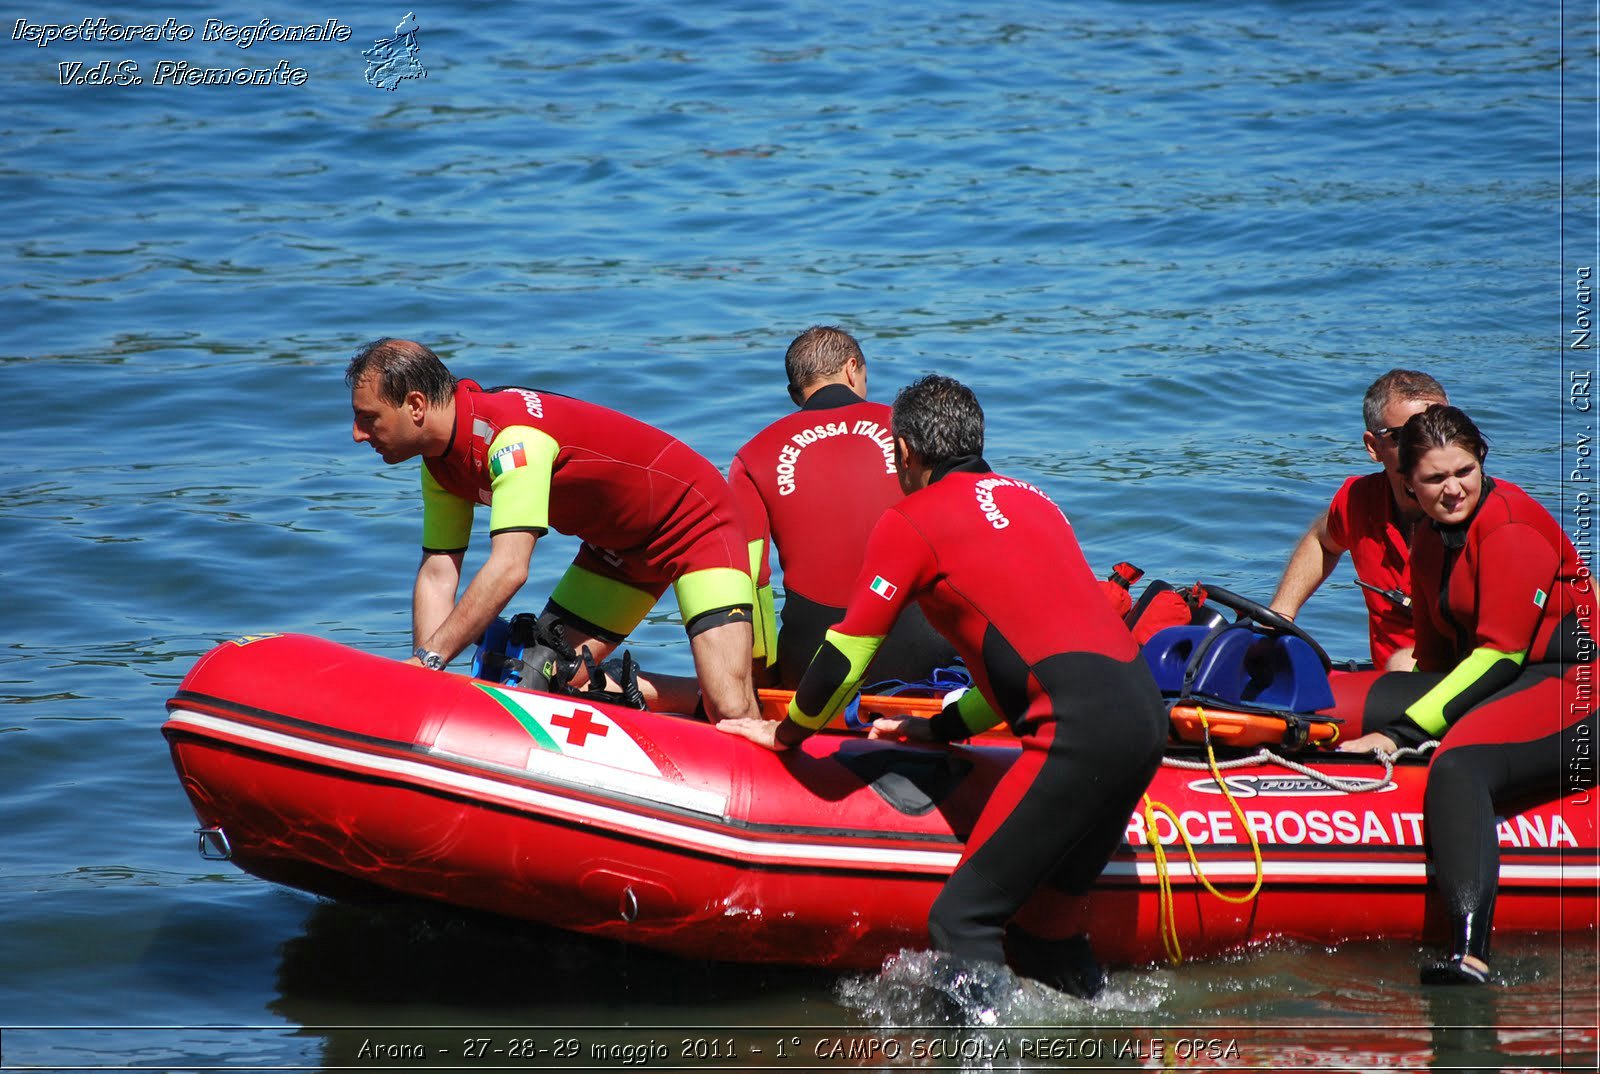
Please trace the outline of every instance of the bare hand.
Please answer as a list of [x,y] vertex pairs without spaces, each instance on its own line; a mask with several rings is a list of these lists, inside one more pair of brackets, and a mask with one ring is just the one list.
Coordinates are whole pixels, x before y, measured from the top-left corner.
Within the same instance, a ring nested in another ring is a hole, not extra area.
[[894,718],[881,718],[874,720],[868,737],[872,739],[892,739],[901,741],[926,743],[932,742],[931,721],[924,717],[908,716]]
[[1338,746],[1340,752],[1376,752],[1384,754],[1394,753],[1398,748],[1397,744],[1387,736],[1379,732],[1372,732]]
[[758,745],[775,752],[782,752],[790,748],[777,740],[777,730],[781,723],[777,721],[746,717],[725,719],[713,724],[719,731],[745,738]]

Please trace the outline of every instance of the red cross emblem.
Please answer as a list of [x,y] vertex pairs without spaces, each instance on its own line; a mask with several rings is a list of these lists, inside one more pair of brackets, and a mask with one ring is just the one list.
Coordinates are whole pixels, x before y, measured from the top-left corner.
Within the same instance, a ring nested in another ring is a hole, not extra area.
[[604,737],[608,732],[610,726],[595,721],[593,710],[577,706],[571,714],[559,714],[551,717],[551,725],[567,729],[567,741],[569,745],[580,747],[584,745],[588,736]]

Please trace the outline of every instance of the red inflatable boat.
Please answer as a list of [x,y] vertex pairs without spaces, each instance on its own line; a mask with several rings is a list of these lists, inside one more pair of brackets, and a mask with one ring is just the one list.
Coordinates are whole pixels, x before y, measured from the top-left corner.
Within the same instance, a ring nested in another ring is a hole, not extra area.
[[[692,719],[606,706],[430,671],[311,637],[278,635],[223,644],[201,659],[169,702],[164,735],[201,825],[201,850],[263,878],[331,895],[372,886],[701,958],[868,968],[902,947],[927,947],[926,915],[989,791],[1017,753],[1003,741],[946,749],[873,741],[849,732],[816,734],[799,751],[774,755]],[[1258,758],[1218,772],[1195,747],[1174,747],[1149,792],[1152,807],[1129,818],[1126,840],[1087,899],[1042,892],[1028,908],[1026,925],[1047,936],[1088,930],[1101,957],[1123,963],[1216,953],[1277,935],[1325,944],[1363,937],[1440,940],[1444,911],[1430,885],[1423,849],[1422,765],[1396,765],[1313,750],[1284,765]],[[1501,884],[1495,924],[1500,933],[1595,929],[1600,866],[1596,796],[1590,791],[1503,818]]]

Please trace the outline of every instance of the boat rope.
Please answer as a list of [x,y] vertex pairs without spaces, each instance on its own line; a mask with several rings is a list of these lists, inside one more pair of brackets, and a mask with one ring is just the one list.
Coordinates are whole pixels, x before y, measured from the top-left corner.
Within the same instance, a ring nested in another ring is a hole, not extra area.
[[1206,762],[1163,758],[1163,766],[1191,770],[1209,770],[1231,806],[1249,840],[1255,867],[1254,883],[1247,894],[1232,897],[1218,890],[1206,877],[1195,850],[1176,813],[1168,804],[1153,801],[1147,793],[1143,799],[1146,838],[1152,851],[1158,883],[1158,927],[1169,962],[1177,966],[1183,962],[1173,909],[1172,885],[1165,851],[1157,831],[1155,813],[1160,812],[1168,816],[1189,857],[1193,875],[1208,892],[1224,902],[1246,905],[1258,896],[1264,881],[1264,865],[1258,839],[1222,774],[1224,770],[1263,764],[1277,764],[1346,794],[1384,790],[1393,784],[1394,760],[1404,756],[1422,756],[1439,744],[1436,740],[1388,754],[1374,749],[1374,756],[1385,768],[1384,778],[1371,780],[1342,780],[1263,748],[1249,757],[1219,763],[1215,756],[1208,723],[1202,706],[1195,706],[1204,734]]
[[1438,740],[1430,740],[1417,747],[1400,749],[1388,754],[1373,750],[1374,759],[1385,766],[1385,777],[1368,780],[1344,780],[1312,767],[1275,753],[1266,747],[1247,757],[1217,763],[1212,756],[1210,740],[1207,735],[1208,762],[1190,761],[1173,758],[1164,758],[1162,764],[1167,767],[1197,771],[1210,770],[1214,772],[1265,764],[1275,764],[1305,776],[1333,789],[1350,794],[1385,790],[1393,784],[1393,767],[1396,760],[1410,756],[1423,756],[1438,745]]

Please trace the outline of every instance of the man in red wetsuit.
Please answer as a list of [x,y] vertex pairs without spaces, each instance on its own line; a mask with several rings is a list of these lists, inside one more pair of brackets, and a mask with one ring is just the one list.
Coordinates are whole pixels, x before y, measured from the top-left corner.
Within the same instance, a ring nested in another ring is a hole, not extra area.
[[[640,622],[669,584],[674,587],[690,641],[704,708],[712,719],[756,714],[750,663],[753,595],[744,531],[731,491],[713,465],[667,433],[615,411],[558,394],[513,387],[485,390],[473,381],[456,379],[430,349],[415,342],[385,338],[363,346],[347,367],[357,443],[370,443],[389,465],[422,456],[423,552],[413,594],[413,662],[440,669],[478,638],[524,584],[536,543],[550,528],[582,538],[580,552],[552,594],[547,611],[560,618],[569,644],[601,660]],[[457,595],[476,504],[490,506],[490,554],[458,601]],[[693,697],[656,696],[659,706],[685,711],[696,705]],[[580,667],[572,685],[583,685],[587,673]]]
[[[835,326],[812,326],[795,338],[784,355],[790,395],[800,409],[773,422],[737,451],[728,478],[747,524],[757,589],[757,656],[768,682],[792,689],[822,642],[826,630],[842,618],[868,535],[885,509],[903,497],[896,475],[888,405],[866,401],[868,368],[855,338]],[[892,628],[864,681],[871,683],[883,680],[918,681],[955,660],[954,649],[928,625],[919,608],[912,604]],[[775,545],[783,571],[784,599],[781,630],[776,628],[768,545]]]
[[[976,684],[935,718],[877,721],[873,736],[939,743],[961,740],[1004,720],[1021,741],[1020,756],[1001,780],[968,837],[963,858],[931,908],[929,927],[935,946],[965,960],[1006,962],[1005,925],[1040,884],[1048,881],[1070,892],[1087,890],[1123,837],[1129,817],[1159,765],[1168,723],[1158,689],[1130,633],[1104,597],[1064,515],[1040,490],[1025,482],[996,474],[983,462],[983,413],[969,389],[946,377],[927,376],[899,392],[891,414],[899,479],[907,497],[884,512],[871,535],[843,620],[833,627],[805,673],[784,721],[728,720],[717,726],[774,750],[792,749],[841,710],[901,608],[914,599],[967,662]],[[1023,964],[1033,944],[1018,944],[1012,955],[1022,971],[1075,991],[1093,992],[1100,980],[1033,969]]]
[[1348,549],[1368,607],[1370,648],[1376,670],[1406,670],[1414,666],[1409,563],[1411,536],[1421,516],[1397,471],[1397,437],[1408,419],[1428,406],[1448,402],[1443,388],[1431,375],[1397,368],[1381,376],[1367,389],[1362,406],[1365,424],[1363,443],[1370,458],[1382,467],[1381,471],[1345,480],[1327,509],[1315,519],[1289,559],[1270,607],[1291,620],[1331,572]]

